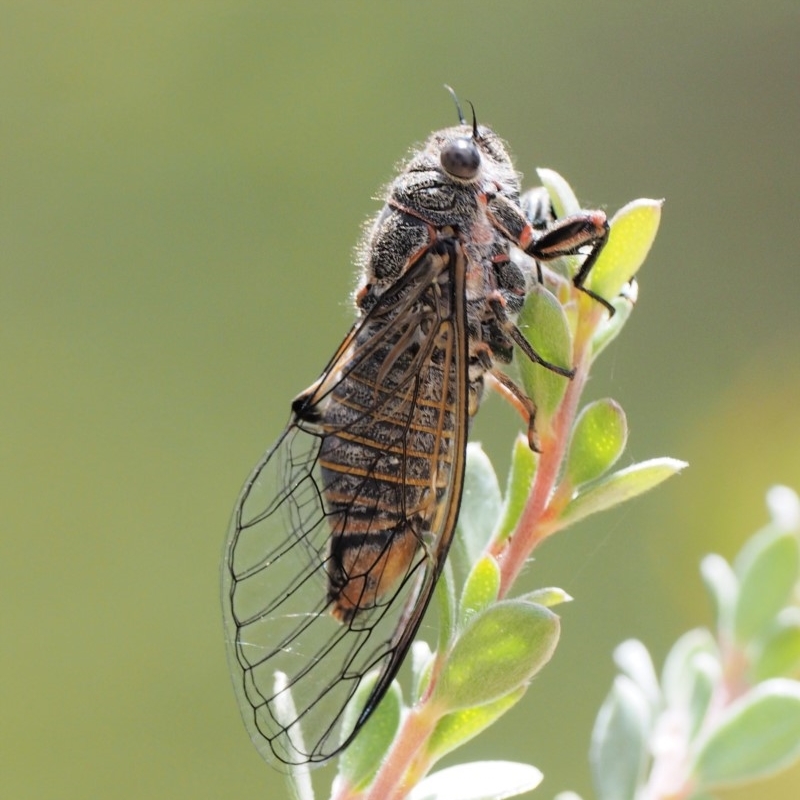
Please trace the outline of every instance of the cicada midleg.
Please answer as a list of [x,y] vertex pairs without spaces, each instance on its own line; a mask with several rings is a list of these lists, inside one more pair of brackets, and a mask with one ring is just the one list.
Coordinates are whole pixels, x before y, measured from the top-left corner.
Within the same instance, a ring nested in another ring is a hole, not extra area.
[[[433,133],[390,185],[384,206],[375,219],[360,249],[362,276],[356,293],[357,321],[318,380],[294,400],[288,427],[250,475],[236,506],[223,568],[223,598],[227,640],[238,698],[251,736],[267,760],[292,764],[323,761],[347,746],[384,695],[412,642],[441,571],[455,529],[461,497],[469,419],[478,410],[487,374],[496,376],[533,421],[534,404],[500,369],[518,345],[525,355],[568,377],[570,366],[549,364],[537,355],[513,323],[532,278],[510,258],[510,247],[518,246],[538,262],[590,250],[574,282],[580,289],[607,235],[606,215],[596,210],[534,227],[520,205],[519,179],[503,143],[488,127],[463,124]],[[344,709],[368,674],[371,688],[357,714],[344,715]]]

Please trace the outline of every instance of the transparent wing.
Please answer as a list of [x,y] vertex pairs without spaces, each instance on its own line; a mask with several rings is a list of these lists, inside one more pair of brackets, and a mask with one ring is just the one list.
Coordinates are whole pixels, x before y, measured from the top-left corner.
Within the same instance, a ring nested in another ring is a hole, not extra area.
[[[247,480],[235,510],[223,568],[223,602],[230,664],[241,709],[254,742],[267,761],[289,764],[324,761],[346,746],[376,706],[395,675],[421,621],[450,544],[460,502],[466,434],[466,362],[462,252],[454,242],[427,251],[375,304],[367,316],[352,330],[317,383],[295,402],[293,420]],[[368,673],[378,678],[365,703],[345,720],[343,711]]]

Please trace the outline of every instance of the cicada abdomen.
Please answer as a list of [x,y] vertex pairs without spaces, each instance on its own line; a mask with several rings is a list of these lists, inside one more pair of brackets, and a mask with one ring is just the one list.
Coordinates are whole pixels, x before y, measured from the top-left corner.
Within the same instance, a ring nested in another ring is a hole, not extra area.
[[376,299],[340,364],[294,403],[299,425],[308,425],[323,435],[319,458],[322,487],[331,530],[327,576],[332,615],[347,623],[356,615],[393,602],[393,590],[411,577],[413,563],[420,551],[431,561],[442,560],[451,536],[443,537],[440,516],[452,485],[453,462],[459,449],[456,436],[465,365],[456,357],[465,337],[459,337],[453,315],[454,285],[452,270],[457,260],[455,243],[442,240],[438,249],[430,248],[419,261],[404,265],[404,277]]

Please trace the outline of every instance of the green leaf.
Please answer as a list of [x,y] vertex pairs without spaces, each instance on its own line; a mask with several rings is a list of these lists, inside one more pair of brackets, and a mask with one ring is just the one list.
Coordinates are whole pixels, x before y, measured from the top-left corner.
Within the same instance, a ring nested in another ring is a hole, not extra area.
[[309,765],[305,764],[298,765],[297,764],[287,765],[286,781],[292,800],[315,800],[313,785],[311,781]]
[[[372,780],[399,728],[402,706],[402,696],[399,686],[395,680],[353,742],[343,751],[339,759],[338,772],[347,785],[355,789],[365,788]],[[368,679],[362,682],[345,711],[343,730],[351,730],[377,677],[376,672],[372,680]]]
[[411,659],[410,659],[413,689],[411,699],[411,705],[417,703],[424,694],[431,677],[434,658],[430,645],[424,640],[419,638],[411,644]]
[[[554,295],[540,285],[535,285],[528,294],[517,321],[518,327],[539,357],[551,363],[566,369],[571,369],[572,338],[563,308]],[[547,428],[550,419],[558,407],[566,390],[569,379],[540,364],[535,363],[517,347],[516,357],[520,375],[525,392],[537,406],[537,427]]]
[[545,587],[523,594],[517,599],[536,604],[549,608],[562,603],[570,602],[574,599],[562,589],[555,587]]
[[734,629],[737,640],[741,643],[746,643],[770,624],[778,613],[788,602],[792,589],[797,581],[800,568],[800,554],[794,534],[770,526],[753,537],[744,545],[733,566],[740,580],[740,589],[734,617]]
[[701,729],[704,720],[716,686],[720,683],[722,672],[721,660],[717,644],[709,631],[701,627],[687,632],[676,641],[668,654],[664,665],[661,683],[666,704],[671,709],[687,719],[689,739],[693,739]]
[[543,778],[542,773],[532,766],[515,762],[499,761],[481,761],[447,768],[432,774],[419,783],[408,795],[408,800],[502,800],[531,791],[537,787]]
[[599,324],[592,338],[592,361],[619,335],[632,313],[638,296],[638,284],[634,282],[623,289],[618,295],[609,301],[616,311],[613,316],[606,315]]
[[497,700],[483,705],[464,709],[445,715],[439,722],[425,744],[425,750],[429,759],[434,762],[476,736],[492,724],[518,702],[524,696],[527,686],[522,686]]
[[633,638],[622,643],[615,648],[613,656],[616,664],[622,673],[628,677],[637,685],[648,702],[652,714],[654,714],[660,706],[662,701],[661,692],[652,659],[647,649],[643,643]]
[[454,547],[461,550],[461,563],[469,569],[482,554],[501,515],[502,499],[498,480],[493,465],[479,443],[472,442],[467,445],[464,485],[455,538]]
[[500,586],[500,570],[496,561],[490,556],[484,556],[476,562],[465,583],[460,602],[459,609],[460,623],[462,627],[477,613],[482,611],[497,599]]
[[788,532],[800,532],[800,499],[795,491],[788,487],[780,485],[775,485],[768,490],[766,499],[772,522],[775,527]]
[[541,606],[517,600],[497,602],[484,611],[476,614],[465,628],[448,655],[433,694],[434,701],[451,711],[485,704],[508,694],[527,682],[551,657],[559,637],[559,622],[556,615]]
[[568,504],[559,521],[558,528],[564,528],[593,513],[607,509],[645,492],[661,483],[687,466],[686,462],[670,458],[659,458],[649,460],[618,471],[591,485],[582,491]]
[[529,446],[526,437],[518,436],[515,441],[512,452],[512,457],[507,486],[502,518],[497,530],[496,539],[500,542],[504,541],[512,533],[516,526],[531,490],[539,457]]
[[626,676],[617,676],[610,692],[600,709],[593,731],[590,749],[590,761],[594,786],[599,800],[619,800],[633,798],[643,779],[648,758],[647,741],[651,715],[646,697],[636,684]]
[[640,199],[628,203],[615,214],[610,221],[610,230],[608,240],[590,273],[586,286],[603,297],[614,298],[639,270],[651,247],[659,227],[663,200]]
[[574,426],[566,463],[566,477],[574,487],[595,480],[605,473],[617,460],[624,449],[627,438],[627,423],[623,409],[613,399],[602,399],[589,404],[580,413]]
[[717,687],[721,685],[722,677],[722,667],[718,659],[708,654],[699,653],[690,661],[694,676],[688,707],[689,721],[689,738],[692,742],[702,729],[704,723]]
[[754,682],[759,682],[769,678],[785,676],[792,677],[800,673],[800,608],[788,607],[779,613],[775,623],[761,642],[754,656],[752,669]]
[[542,184],[547,190],[557,218],[568,216],[579,213],[582,208],[573,190],[569,184],[560,174],[553,170],[545,168],[538,168],[537,173]]
[[717,644],[710,632],[704,628],[698,628],[686,632],[674,643],[665,660],[662,675],[661,686],[668,707],[687,710],[691,707],[696,671],[695,660],[700,654],[712,657],[719,666],[720,658]]
[[733,630],[733,620],[739,593],[739,581],[733,570],[724,558],[716,554],[710,554],[702,559],[700,569],[703,581],[715,605],[717,629],[724,638],[732,638]]
[[435,588],[434,592],[438,614],[437,648],[441,653],[447,650],[455,631],[457,620],[456,621],[457,607],[456,588],[451,560],[447,560],[442,571],[442,575]]
[[718,724],[698,752],[693,769],[694,778],[698,790],[708,790],[741,783],[773,774],[793,763],[800,755],[800,683],[784,679],[772,679],[759,685],[732,703],[725,711]]
[[[300,726],[290,724],[298,718],[294,699],[288,681],[287,675],[281,671],[275,671],[273,681],[273,689],[276,701],[277,722],[290,725],[290,747],[297,753],[307,753]],[[308,763],[288,764],[286,782],[293,800],[314,800],[314,792]]]

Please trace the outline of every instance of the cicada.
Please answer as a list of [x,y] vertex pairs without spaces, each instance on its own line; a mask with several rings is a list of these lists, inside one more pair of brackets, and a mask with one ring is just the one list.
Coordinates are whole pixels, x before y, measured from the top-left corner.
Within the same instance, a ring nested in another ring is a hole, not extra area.
[[[539,357],[514,323],[532,281],[542,279],[539,264],[566,255],[585,255],[574,284],[591,295],[582,285],[608,234],[605,213],[593,210],[555,221],[548,206],[537,211],[520,200],[520,180],[502,140],[486,126],[466,123],[459,109],[460,125],[435,132],[410,158],[388,188],[384,205],[368,229],[359,251],[361,275],[355,295],[357,319],[316,382],[294,399],[287,427],[251,473],[236,504],[223,565],[223,600],[227,642],[237,696],[250,734],[264,758],[277,765],[324,761],[348,746],[383,697],[412,643],[443,568],[459,514],[470,418],[477,412],[487,381],[495,380],[528,418],[530,444],[535,447],[534,403],[502,370],[517,347],[524,356],[571,378],[569,366],[551,364]],[[531,256],[539,269],[526,269],[512,257],[512,246]],[[357,709],[352,699],[363,682]]]

